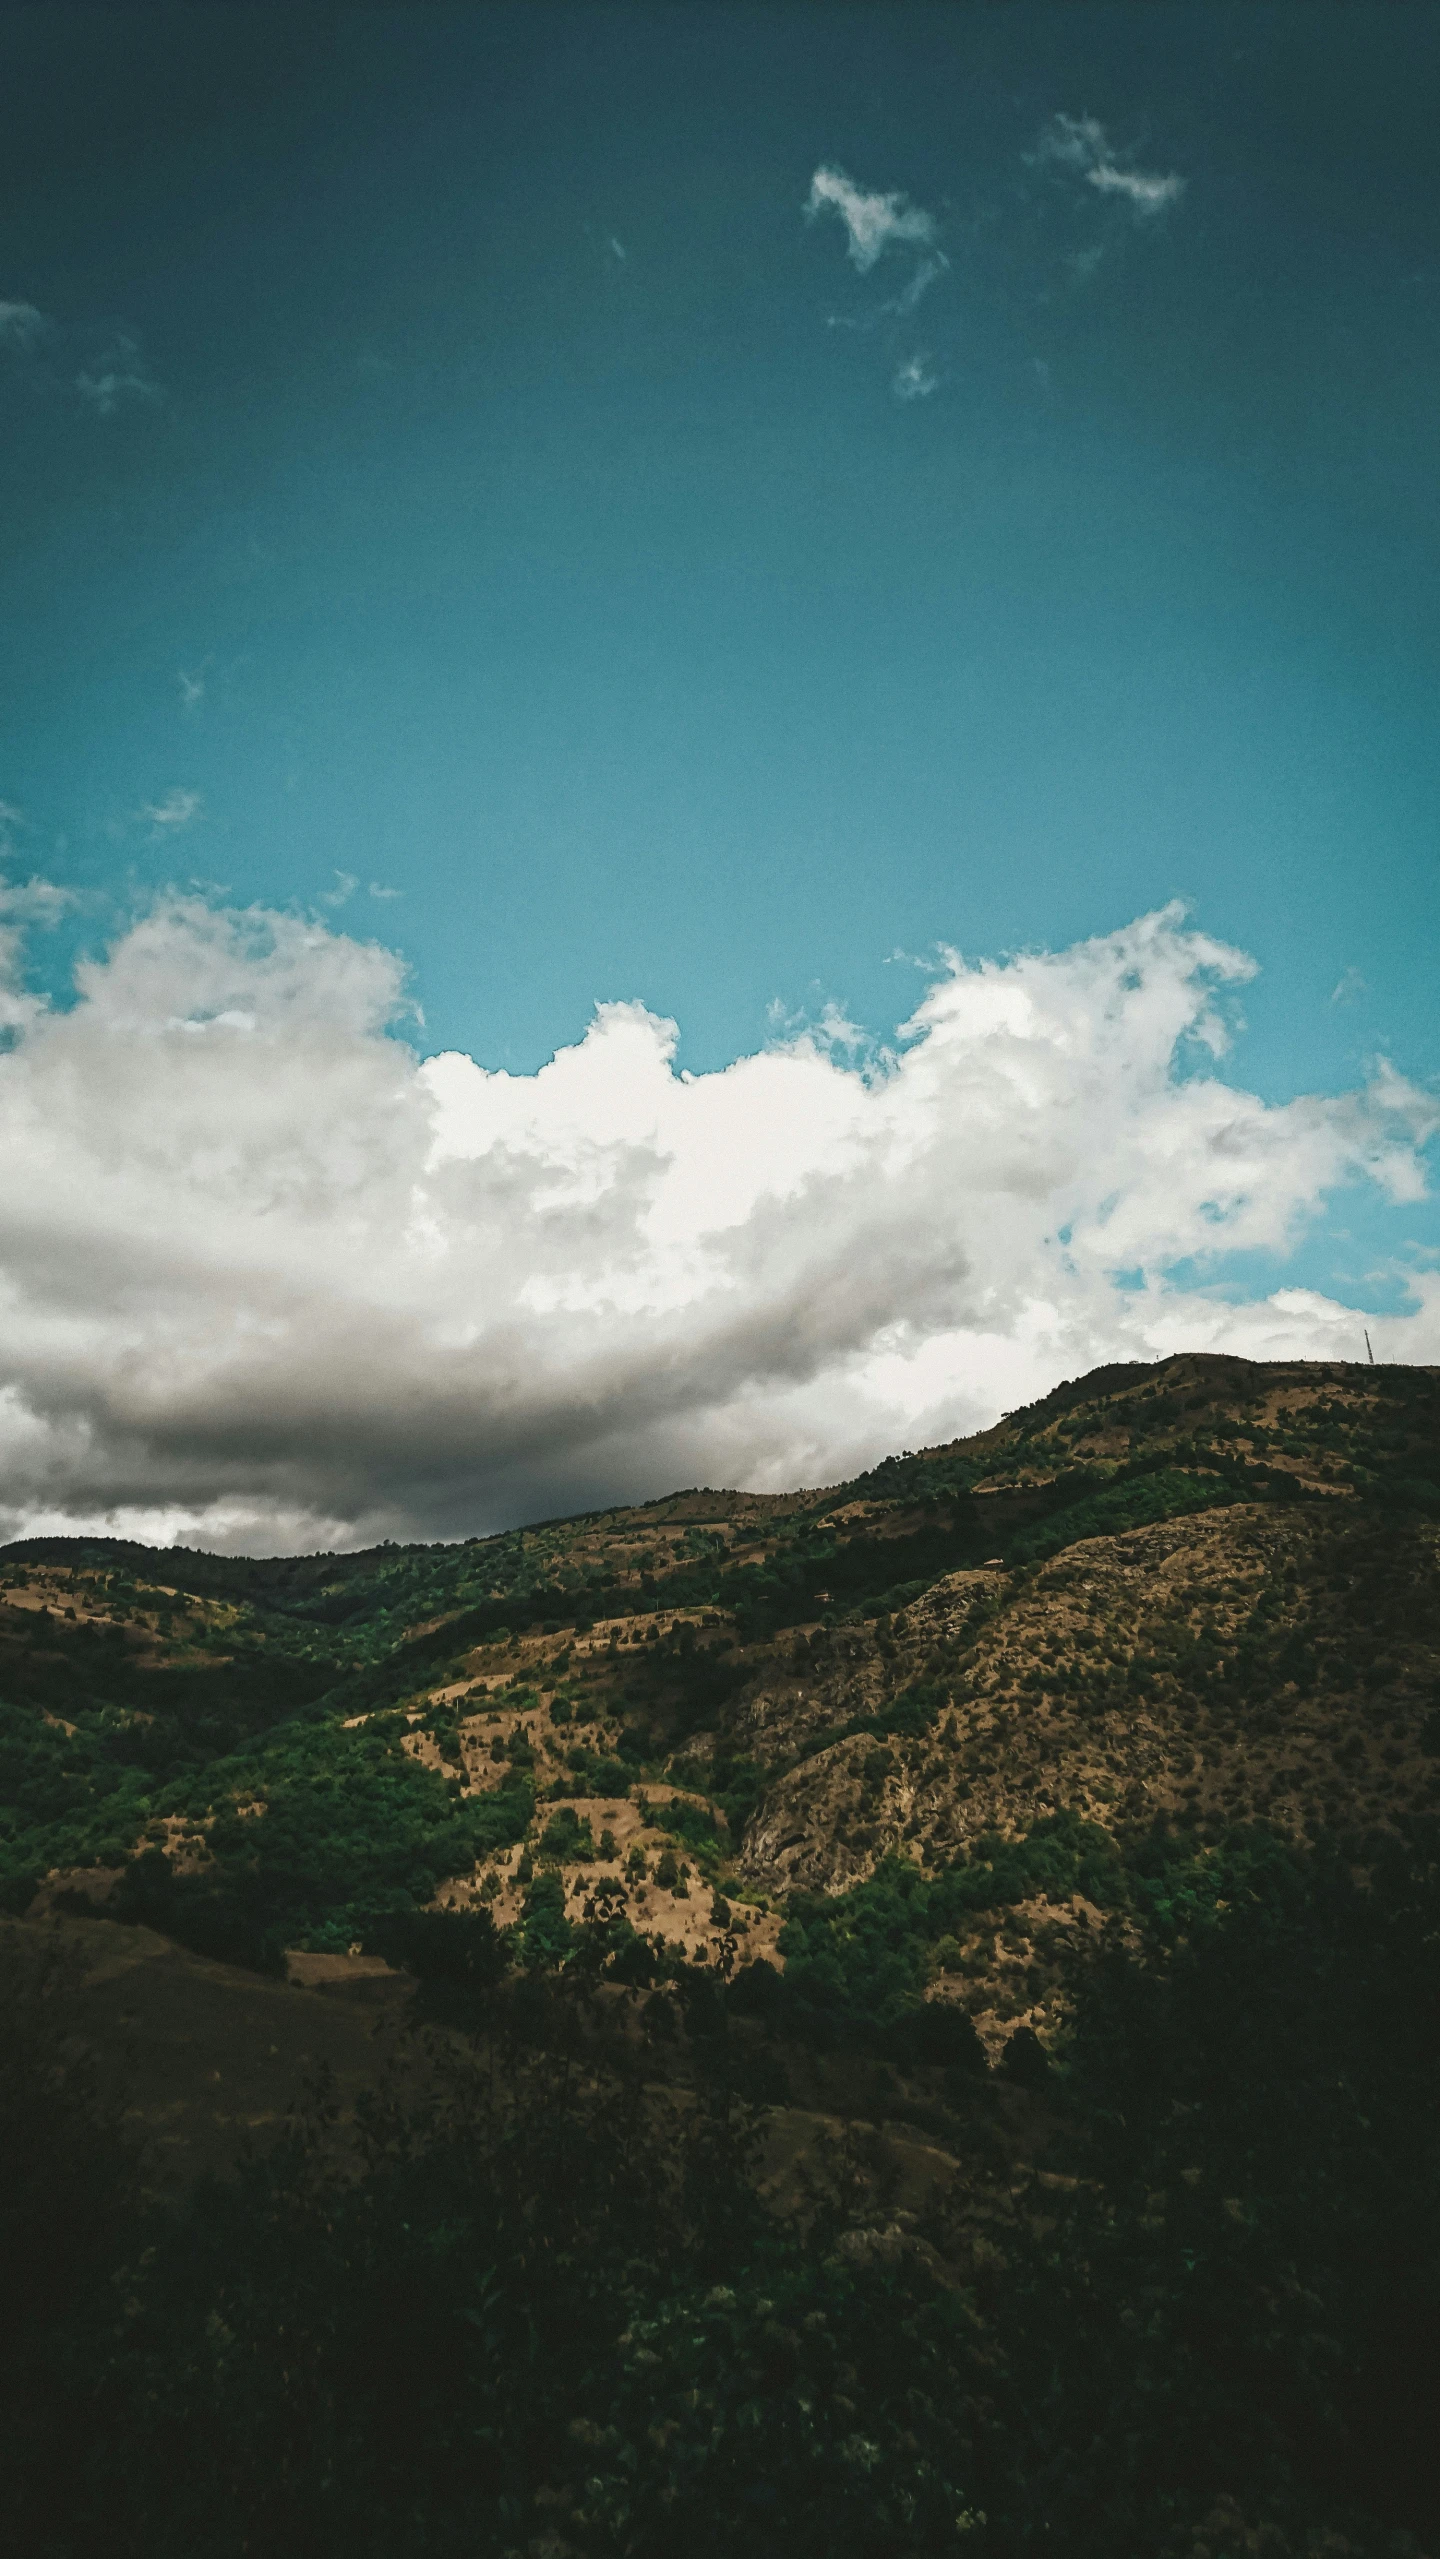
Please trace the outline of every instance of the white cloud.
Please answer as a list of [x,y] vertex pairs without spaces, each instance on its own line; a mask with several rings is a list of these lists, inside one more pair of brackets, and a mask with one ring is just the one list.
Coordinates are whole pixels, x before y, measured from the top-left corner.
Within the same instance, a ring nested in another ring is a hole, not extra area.
[[856,185],[842,170],[823,165],[815,170],[805,211],[810,220],[827,208],[836,212],[846,229],[849,256],[859,272],[867,274],[887,248],[896,244],[930,244],[935,236],[934,218],[899,192],[867,192]]
[[197,790],[176,787],[170,790],[163,800],[143,807],[137,814],[161,834],[177,832],[192,822],[203,811],[203,797]]
[[[395,956],[313,921],[173,899],[80,969],[73,1007],[22,1010],[0,1055],[0,1527],[82,1522],[272,1548],[397,1533],[452,1534],[682,1482],[823,1483],[893,1447],[940,1440],[1105,1357],[1151,1357],[1184,1343],[1293,1354],[1343,1350],[1359,1319],[1303,1290],[1237,1309],[1164,1275],[1186,1257],[1243,1247],[1284,1251],[1335,1186],[1364,1180],[1398,1200],[1418,1198],[1434,1106],[1387,1069],[1354,1093],[1269,1105],[1223,1080],[1223,998],[1249,964],[1169,911],[1070,950],[975,965],[949,958],[893,1049],[863,1067],[839,1022],[702,1075],[676,1072],[675,1027],[631,1003],[602,1004],[585,1036],[533,1075],[492,1072],[458,1052],[421,1059],[392,1029],[405,990]],[[1440,1357],[1440,1277],[1420,1276],[1420,1312],[1370,1324],[1381,1356]]]
[[1104,127],[1093,117],[1073,117],[1057,113],[1042,137],[1037,156],[1042,160],[1070,169],[1098,192],[1125,200],[1141,219],[1153,216],[1179,200],[1188,182],[1177,173],[1159,174],[1126,166],[1111,145]]
[[931,369],[929,357],[917,351],[900,365],[892,379],[892,389],[897,399],[907,402],[928,396],[938,387],[938,378]]
[[183,708],[187,711],[195,709],[204,698],[206,689],[204,669],[192,675],[182,669],[177,672],[177,683]]

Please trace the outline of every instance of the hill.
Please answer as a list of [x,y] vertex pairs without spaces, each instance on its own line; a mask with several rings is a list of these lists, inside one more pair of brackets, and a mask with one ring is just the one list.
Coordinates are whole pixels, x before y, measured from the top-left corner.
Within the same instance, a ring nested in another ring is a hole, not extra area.
[[[120,1885],[120,1907],[209,1952],[275,1966],[286,1949],[378,1944],[387,1923],[439,1897],[518,1923],[542,1872],[569,1897],[603,1876],[640,1934],[693,1957],[737,1936],[742,1953],[772,1956],[788,1895],[844,1896],[898,1858],[928,1875],[1061,1820],[1084,1825],[1122,1859],[1160,1837],[1196,1853],[1257,1818],[1289,1837],[1381,1825],[1440,1800],[1440,1625],[1433,1596],[1440,1517],[1440,1373],[1183,1356],[1152,1367],[1101,1369],[966,1442],[892,1459],[850,1484],[778,1498],[700,1491],[452,1546],[256,1561],[88,1539],[31,1541],[0,1551],[0,1890],[18,1912],[43,1888]],[[977,1937],[941,1991],[966,1998],[992,2039],[1037,1962],[1033,1950],[986,1963]]]
[[58,2559],[93,2539],[153,2559],[258,2549],[659,2559],[680,2536],[715,2559],[1067,2547],[1083,2559],[1424,2559],[1440,2532],[1431,2420],[1440,2374],[1440,1605],[1440,1373],[1189,1358],[1094,1372],[965,1442],[895,1458],[849,1484],[774,1498],[703,1490],[454,1546],[252,1561],[88,1539],[30,1541],[0,1553],[0,2168],[0,2440],[24,2548]]

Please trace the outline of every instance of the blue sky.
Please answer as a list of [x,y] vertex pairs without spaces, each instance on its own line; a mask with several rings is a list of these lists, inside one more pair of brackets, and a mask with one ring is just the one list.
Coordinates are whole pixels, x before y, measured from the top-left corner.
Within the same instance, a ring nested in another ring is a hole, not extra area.
[[[6,155],[0,247],[0,423],[8,450],[0,753],[14,867],[78,894],[32,963],[53,980],[171,882],[313,915],[402,953],[430,1047],[527,1074],[583,1034],[597,1000],[634,1000],[679,1022],[678,1066],[705,1074],[832,1006],[883,1041],[921,1002],[935,951],[1062,950],[1181,897],[1203,930],[1255,957],[1228,1075],[1270,1104],[1357,1087],[1379,1052],[1423,1086],[1440,1073],[1435,1004],[1440,213],[1432,153],[1440,19],[1388,8],[525,8],[10,11],[0,23],[0,69],[27,111]],[[1399,1305],[1408,1254],[1440,1241],[1430,1205],[1350,1190],[1306,1231],[1289,1276],[1356,1305]],[[1242,1295],[1274,1286],[1274,1258],[1227,1266]]]

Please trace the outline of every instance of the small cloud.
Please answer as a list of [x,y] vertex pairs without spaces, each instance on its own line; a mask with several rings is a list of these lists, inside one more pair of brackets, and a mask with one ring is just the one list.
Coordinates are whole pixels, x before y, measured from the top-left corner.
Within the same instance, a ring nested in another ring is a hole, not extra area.
[[1175,172],[1163,176],[1135,171],[1126,171],[1111,165],[1101,165],[1087,172],[1089,182],[1100,190],[1124,195],[1142,215],[1155,212],[1176,201],[1185,190],[1186,180]]
[[628,253],[623,243],[614,235],[610,235],[607,244],[610,251],[617,262],[622,263],[627,262]]
[[75,388],[100,416],[109,416],[127,402],[157,403],[163,396],[160,386],[146,374],[137,341],[123,336],[115,340],[105,355],[97,360],[95,370],[82,370],[75,378]]
[[404,894],[401,890],[372,880],[369,884],[368,895],[378,901],[387,901],[399,898]]
[[203,811],[203,797],[197,790],[177,788],[171,790],[162,801],[143,807],[137,814],[160,834],[175,833],[187,826]]
[[30,303],[0,300],[0,342],[27,353],[49,330],[50,324],[42,313]]
[[22,828],[25,823],[24,812],[18,805],[0,800],[0,853],[6,852],[12,848],[16,830]]
[[1368,983],[1356,967],[1350,966],[1343,974],[1332,991],[1330,1001],[1334,1005],[1341,1005],[1353,1002],[1370,991]]
[[892,391],[899,401],[908,402],[929,396],[938,386],[938,378],[930,369],[930,361],[927,355],[918,352],[901,364],[893,378]]
[[193,675],[183,670],[177,671],[177,682],[183,707],[187,712],[196,708],[203,699],[206,691],[204,667]]
[[1057,113],[1043,135],[1035,158],[1071,170],[1100,193],[1125,199],[1141,220],[1157,214],[1180,199],[1188,181],[1178,173],[1158,174],[1122,164],[1103,127],[1094,117],[1073,117]]
[[338,908],[347,903],[358,887],[357,876],[336,868],[334,872],[336,886],[331,892],[322,893],[319,903],[327,907]]
[[934,218],[922,208],[912,205],[903,193],[865,192],[839,169],[823,165],[815,171],[805,208],[806,218],[812,220],[826,208],[835,211],[847,232],[848,254],[859,272],[867,274],[887,248],[896,243],[931,244],[935,233]]

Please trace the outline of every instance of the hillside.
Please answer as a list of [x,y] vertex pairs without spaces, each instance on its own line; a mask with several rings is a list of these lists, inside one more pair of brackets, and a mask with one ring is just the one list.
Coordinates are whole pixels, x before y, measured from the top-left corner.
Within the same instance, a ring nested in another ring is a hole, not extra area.
[[29,1541],[0,1558],[0,2432],[20,2546],[59,2559],[102,2536],[125,2559],[234,2559],[276,2545],[352,2559],[664,2559],[680,2540],[718,2559],[878,2559],[966,2547],[995,2559],[1426,2559],[1440,2549],[1432,2412],[1440,2377],[1440,1606],[1440,1374],[1186,1358],[1083,1378],[967,1442],[893,1459],[854,1483],[772,1499],[701,1491],[460,1545],[254,1562],[84,1540]]
[[[0,1552],[0,1881],[13,1912],[65,1889],[119,1894],[115,1907],[211,1953],[274,1967],[286,1950],[379,1946],[394,1921],[435,1899],[539,1931],[601,1882],[625,1923],[662,1953],[776,1959],[790,1895],[844,1897],[903,1859],[927,1879],[1061,1824],[1113,1860],[1203,1855],[1238,1825],[1262,1821],[1285,1837],[1380,1829],[1440,1801],[1440,1626],[1434,1572],[1440,1528],[1440,1372],[1189,1357],[1094,1372],[968,1441],[891,1460],[850,1484],[778,1498],[700,1491],[452,1546],[256,1561],[87,1540],[35,1540]],[[929,1994],[968,2006],[992,2045],[1018,2015],[1044,2025],[1050,1976],[1041,1939],[1077,1919],[1085,1896],[1051,1889],[1048,1900],[1008,1891],[950,1944]]]

